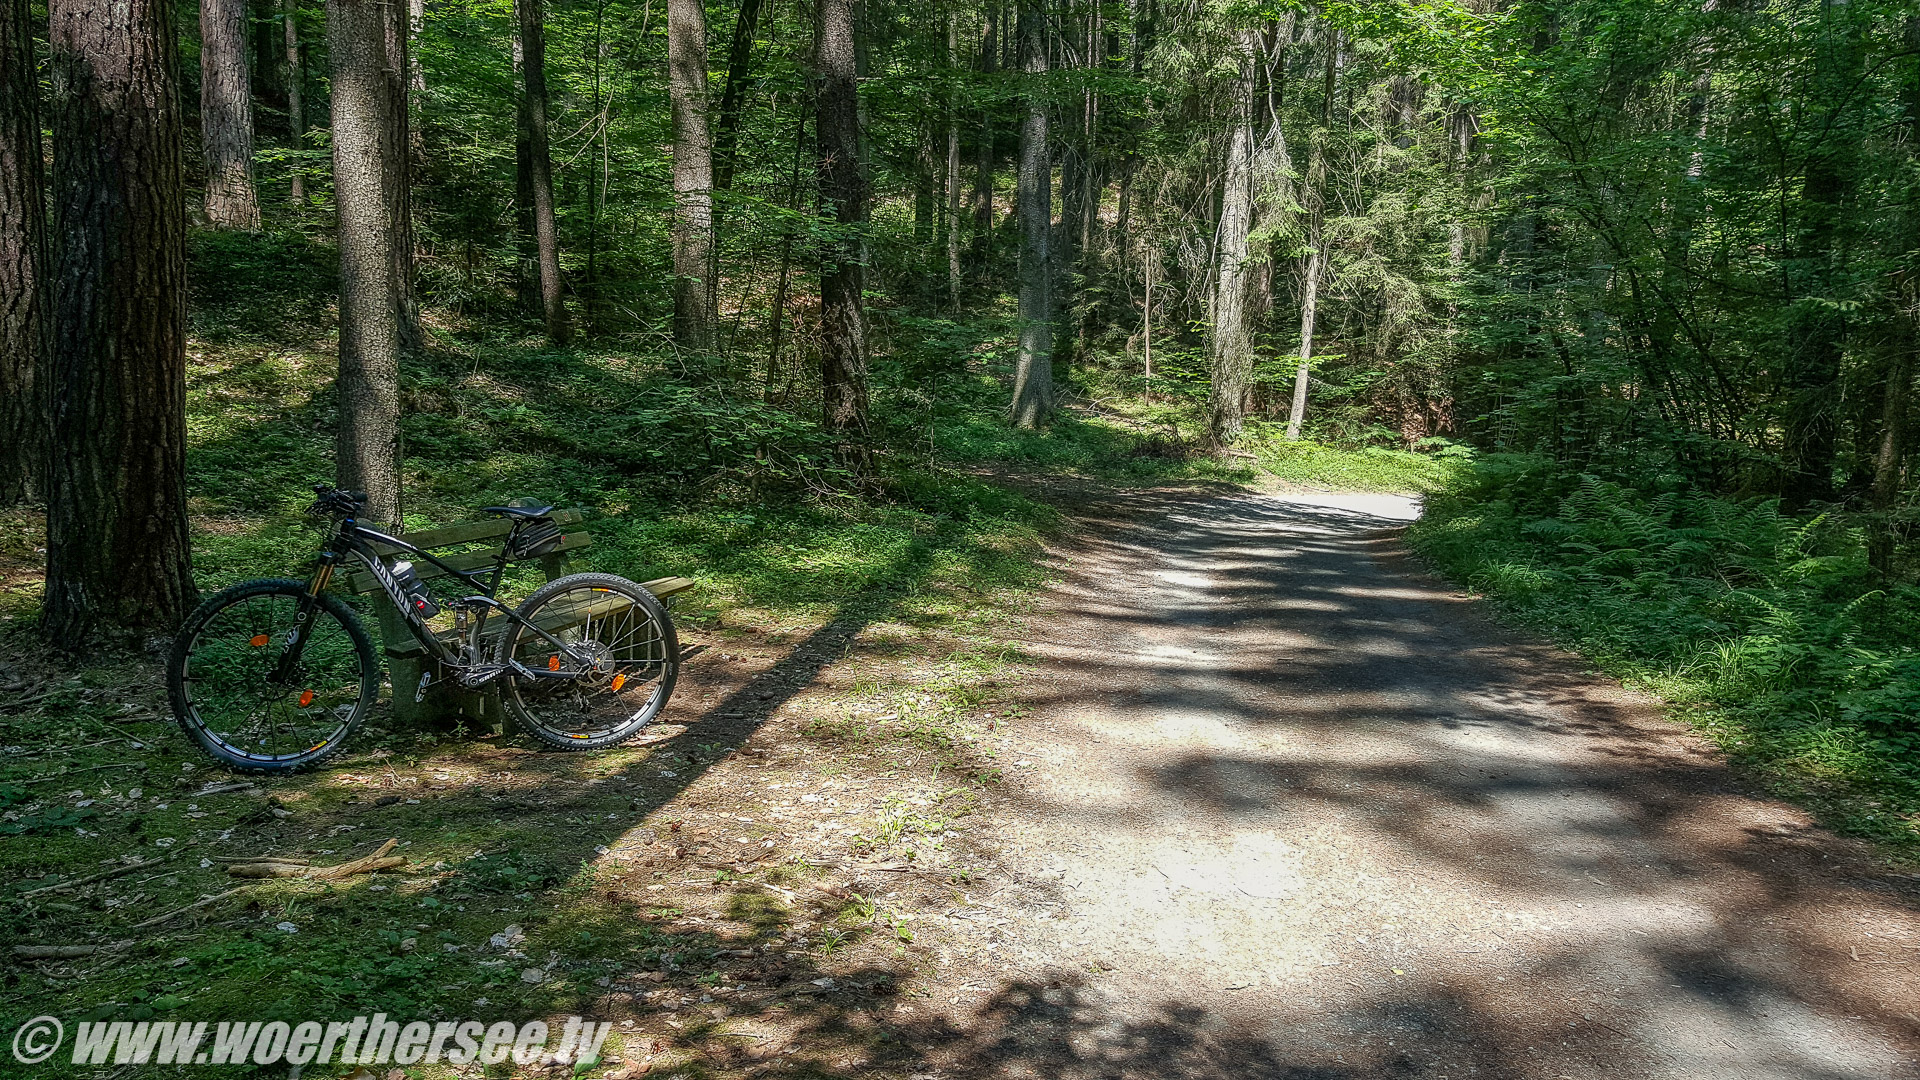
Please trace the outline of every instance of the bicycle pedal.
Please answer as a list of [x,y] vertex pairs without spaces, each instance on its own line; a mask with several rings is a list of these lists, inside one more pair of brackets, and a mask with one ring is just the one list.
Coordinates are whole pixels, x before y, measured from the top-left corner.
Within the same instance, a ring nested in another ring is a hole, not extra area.
[[424,702],[429,688],[432,682],[432,672],[422,672],[414,697],[415,704]]

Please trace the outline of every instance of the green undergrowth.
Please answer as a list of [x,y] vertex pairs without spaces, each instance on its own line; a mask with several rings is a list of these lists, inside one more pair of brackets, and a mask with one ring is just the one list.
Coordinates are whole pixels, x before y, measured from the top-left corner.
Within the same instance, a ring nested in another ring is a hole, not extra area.
[[1284,424],[1257,422],[1250,424],[1247,445],[1263,471],[1283,481],[1309,486],[1352,490],[1407,493],[1428,493],[1441,490],[1471,456],[1467,448],[1430,439],[1433,448],[1420,453],[1375,446],[1343,447],[1303,440],[1290,442],[1284,438]]
[[1774,501],[1738,501],[1681,491],[1650,493],[1592,477],[1565,475],[1543,458],[1491,454],[1457,472],[1409,534],[1414,547],[1455,580],[1489,597],[1509,616],[1579,650],[1610,672],[1657,691],[1687,719],[1782,794],[1808,802],[1838,829],[1882,841],[1909,859],[1920,854],[1920,588],[1882,580],[1867,566],[1859,530],[1828,515],[1802,519],[1783,515]]

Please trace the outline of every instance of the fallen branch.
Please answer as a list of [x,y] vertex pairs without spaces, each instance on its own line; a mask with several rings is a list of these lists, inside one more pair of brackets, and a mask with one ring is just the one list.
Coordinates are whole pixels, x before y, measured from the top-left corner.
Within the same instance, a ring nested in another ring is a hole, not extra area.
[[108,879],[168,861],[168,858],[157,858],[122,865],[83,878],[38,888],[19,894],[19,899],[24,899],[47,893],[66,891],[84,885]]
[[11,951],[17,959],[32,960],[75,959],[93,955],[100,950],[100,946],[86,945],[15,945]]
[[211,861],[224,864],[252,864],[273,863],[300,866],[309,866],[311,861],[302,858],[271,856],[211,856]]
[[137,924],[128,929],[135,930],[147,928],[170,920],[178,916],[244,892],[253,886],[242,886],[216,895],[205,897],[193,903]]
[[196,798],[211,795],[244,790],[256,787],[253,782],[239,782],[207,787],[191,796]]
[[313,867],[304,860],[273,858],[262,858],[236,862],[226,867],[229,876],[245,878],[303,878],[311,880],[338,880],[364,873],[373,873],[398,867],[407,863],[405,857],[388,855],[398,844],[397,838],[389,840],[371,855],[333,866]]

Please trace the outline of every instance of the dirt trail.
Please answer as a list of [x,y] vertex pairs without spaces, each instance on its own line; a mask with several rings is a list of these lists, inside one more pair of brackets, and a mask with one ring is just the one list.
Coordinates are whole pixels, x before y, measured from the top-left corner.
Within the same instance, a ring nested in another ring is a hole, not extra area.
[[1359,495],[1139,496],[1102,507],[1034,625],[1040,669],[1008,760],[1016,797],[995,840],[1013,886],[963,974],[1001,990],[959,1025],[976,1033],[947,1070],[1055,1077],[1633,1077],[1873,1080],[1920,1075],[1920,902],[1911,883],[1879,872],[1864,849],[1815,829],[1802,811],[1755,795],[1646,699],[1585,673],[1574,658],[1497,628],[1406,560],[1396,535],[1415,507],[1403,498]]

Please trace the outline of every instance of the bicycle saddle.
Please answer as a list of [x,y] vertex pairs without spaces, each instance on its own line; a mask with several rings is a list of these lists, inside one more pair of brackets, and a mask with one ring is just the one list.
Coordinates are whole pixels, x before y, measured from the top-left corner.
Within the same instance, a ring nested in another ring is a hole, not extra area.
[[511,518],[534,518],[545,517],[555,509],[553,505],[517,505],[515,506],[494,506],[482,508],[481,513],[502,515]]

